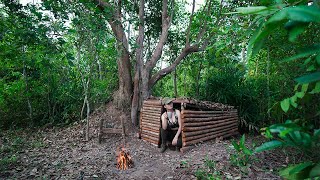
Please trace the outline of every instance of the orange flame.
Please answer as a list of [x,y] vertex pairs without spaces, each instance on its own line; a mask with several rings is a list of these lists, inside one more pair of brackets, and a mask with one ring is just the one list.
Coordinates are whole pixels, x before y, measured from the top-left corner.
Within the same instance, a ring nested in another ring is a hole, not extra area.
[[129,153],[130,152],[127,152],[125,148],[118,148],[117,157],[117,168],[121,170],[125,170],[131,167],[133,167],[133,162],[131,157]]

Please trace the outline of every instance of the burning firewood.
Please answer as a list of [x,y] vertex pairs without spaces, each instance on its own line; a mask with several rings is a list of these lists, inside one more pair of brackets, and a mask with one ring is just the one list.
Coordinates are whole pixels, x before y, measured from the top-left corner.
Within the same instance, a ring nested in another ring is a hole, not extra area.
[[117,153],[117,168],[120,170],[125,170],[129,168],[133,167],[134,164],[132,158],[129,153],[125,148],[121,147],[122,148],[118,148]]

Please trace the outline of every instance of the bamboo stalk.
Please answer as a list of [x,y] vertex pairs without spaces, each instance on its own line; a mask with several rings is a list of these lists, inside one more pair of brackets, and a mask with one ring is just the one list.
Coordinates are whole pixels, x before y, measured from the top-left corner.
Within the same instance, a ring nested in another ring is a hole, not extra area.
[[[231,124],[237,122],[236,119],[232,119],[234,120],[226,121],[220,121],[219,124],[217,120],[216,124],[206,126],[194,127],[184,127],[183,125],[182,130],[185,132],[190,131],[196,131],[209,129],[222,126],[225,125]],[[184,125],[186,124],[182,124]]]
[[194,136],[207,133],[212,132],[219,131],[217,130],[225,129],[231,127],[235,127],[239,126],[235,123],[236,124],[230,124],[228,125],[215,128],[203,130],[197,131],[187,132],[183,132],[182,135],[183,137],[187,137]]
[[227,111],[229,110],[221,111],[200,111],[188,110],[184,110],[180,113],[183,114],[218,114],[233,113],[238,111],[236,110],[231,110]]
[[220,116],[216,117],[200,118],[182,118],[182,121],[185,123],[198,123],[212,121],[225,119],[232,118],[237,118],[237,116],[233,115],[230,115],[226,116]]
[[218,123],[231,121],[236,120],[237,120],[237,117],[233,117],[231,118],[227,118],[219,120],[214,121],[200,122],[187,122],[187,123],[185,122],[183,123],[184,127],[193,127],[204,126],[213,125]]
[[198,143],[205,141],[211,140],[217,137],[224,136],[222,137],[227,137],[231,136],[235,134],[238,134],[237,129],[233,129],[227,132],[224,132],[209,136],[194,140],[190,141],[185,141],[183,142],[183,146],[188,146]]
[[230,128],[221,129],[217,131],[214,131],[201,134],[187,137],[183,138],[184,140],[182,141],[186,142],[198,139],[205,137],[207,137],[217,134],[221,133],[228,132],[231,130],[238,128],[236,127],[228,127]]
[[[204,114],[182,114],[181,117],[184,118],[205,118],[212,117],[216,117],[216,115],[210,114],[206,114],[202,113]],[[229,113],[226,115],[238,115],[235,113]]]

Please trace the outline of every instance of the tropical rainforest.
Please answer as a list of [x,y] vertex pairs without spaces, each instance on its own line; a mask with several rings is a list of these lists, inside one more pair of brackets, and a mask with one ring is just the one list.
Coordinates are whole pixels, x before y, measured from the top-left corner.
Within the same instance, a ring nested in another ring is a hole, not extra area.
[[[52,137],[74,126],[79,126],[83,131],[80,143],[89,143],[94,137],[94,130],[92,116],[98,112],[105,106],[111,106],[127,115],[125,124],[135,131],[139,129],[139,115],[143,101],[151,97],[191,98],[231,105],[237,108],[239,119],[239,131],[243,136],[228,140],[231,148],[228,159],[240,171],[219,170],[212,159],[206,159],[202,168],[193,166],[184,160],[182,169],[193,169],[189,173],[173,178],[218,179],[234,179],[233,174],[241,174],[240,178],[249,178],[256,156],[267,151],[275,152],[279,150],[284,153],[281,158],[289,161],[272,172],[277,178],[296,179],[320,178],[320,0],[206,0],[202,1],[190,0],[52,0],[33,1],[0,0],[0,162],[0,178],[34,178],[41,177],[45,179],[57,178],[57,174],[61,173],[64,161],[53,163],[60,171],[43,171],[34,165],[28,171],[22,164],[24,150],[28,149],[26,153],[34,152],[51,146],[46,135],[52,133]],[[87,169],[69,176],[59,175],[63,178],[105,178],[125,179],[129,177],[104,174],[100,172],[85,176],[91,171]],[[259,137],[256,145],[245,141]],[[30,139],[23,137],[31,133],[33,137]]]

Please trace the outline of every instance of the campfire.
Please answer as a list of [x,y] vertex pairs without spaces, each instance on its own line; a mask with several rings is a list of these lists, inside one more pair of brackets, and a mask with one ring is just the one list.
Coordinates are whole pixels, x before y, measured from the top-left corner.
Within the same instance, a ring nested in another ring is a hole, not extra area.
[[129,153],[125,148],[121,147],[122,148],[118,148],[117,155],[117,168],[120,170],[125,170],[129,168],[133,167],[134,164],[131,157]]

